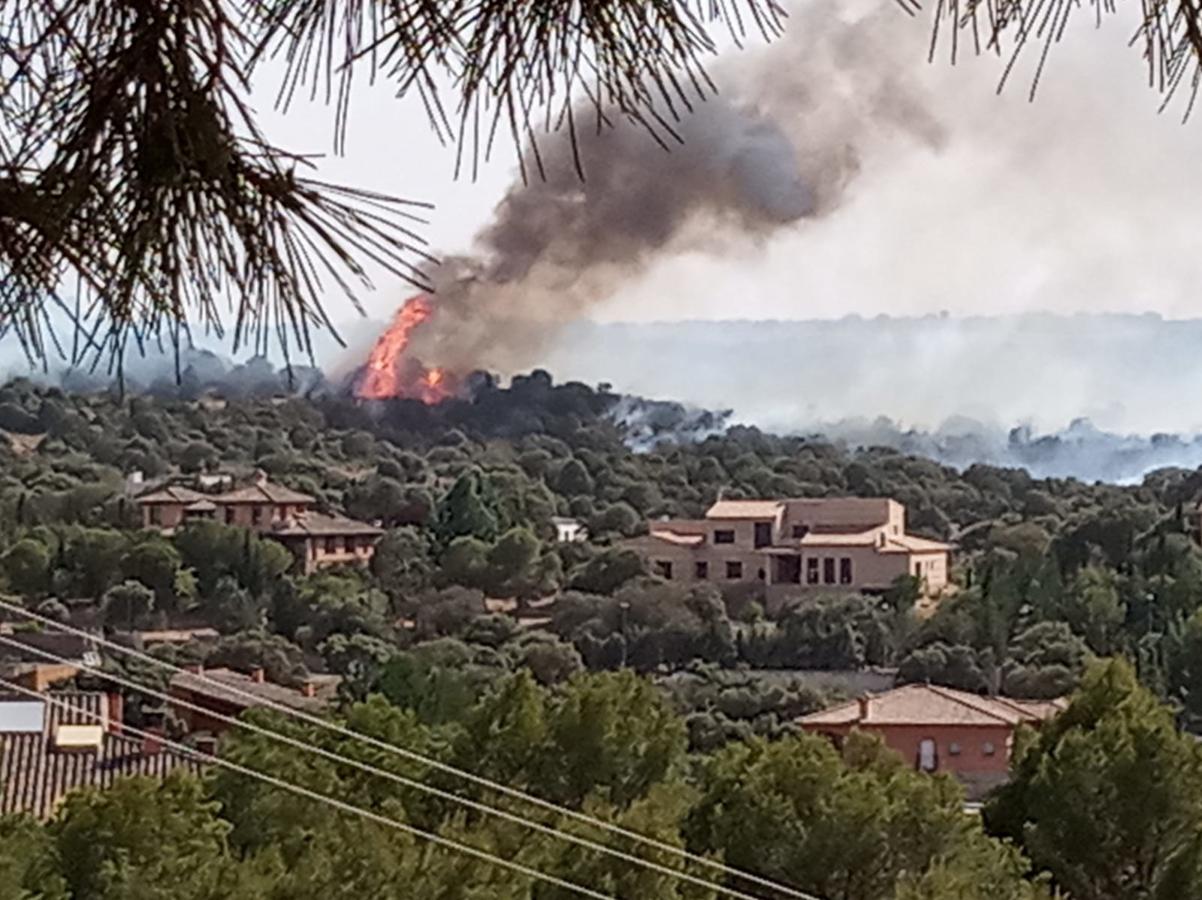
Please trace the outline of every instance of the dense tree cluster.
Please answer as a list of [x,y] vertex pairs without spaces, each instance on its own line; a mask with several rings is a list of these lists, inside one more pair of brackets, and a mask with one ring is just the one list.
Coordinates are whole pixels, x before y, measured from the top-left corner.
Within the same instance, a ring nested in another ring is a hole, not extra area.
[[[533,374],[503,389],[484,381],[471,398],[431,407],[407,401],[356,407],[337,399],[78,395],[17,381],[0,388],[0,589],[48,618],[121,632],[155,625],[211,625],[222,635],[216,644],[158,651],[172,662],[264,668],[273,681],[295,685],[315,669],[343,675],[339,715],[361,730],[388,736],[443,759],[832,898],[1042,898],[1045,877],[1077,898],[1189,896],[1197,877],[1196,750],[1176,728],[1202,721],[1202,558],[1184,512],[1202,489],[1201,474],[1160,470],[1132,487],[1032,479],[1024,472],[978,465],[961,472],[881,448],[856,449],[742,428],[674,441],[672,411],[657,417],[660,439],[633,451],[626,440],[642,424],[616,419],[614,394]],[[74,897],[163,896],[388,896],[386,882],[423,895],[560,896],[474,862],[417,852],[412,839],[338,817],[228,774],[77,795],[49,825],[5,821],[0,869],[17,896]],[[933,608],[919,603],[917,584],[904,578],[882,596],[816,592],[768,606],[754,585],[733,589],[656,580],[623,541],[658,516],[699,516],[721,491],[725,497],[888,495],[906,504],[912,530],[957,542],[955,592]],[[1084,687],[1068,716],[1019,746],[1015,782],[989,804],[984,832],[962,813],[960,793],[949,781],[920,778],[872,742],[853,741],[841,752],[796,730],[794,719],[837,698],[814,687],[809,671],[871,669],[972,690],[1051,698]],[[247,531],[214,523],[191,525],[168,537],[140,529],[124,476],[258,469],[318,498],[319,507],[380,521],[386,530],[371,568],[296,574],[283,548]],[[556,846],[253,740],[238,740],[226,752],[296,781],[346,791],[376,809],[626,896],[694,896],[688,888]],[[1173,831],[1151,848],[1129,827],[1128,790],[1148,796]],[[1173,762],[1172,797],[1149,788],[1131,754]],[[556,543],[552,516],[578,517],[592,533],[587,543]],[[108,660],[127,677],[161,689],[163,675],[144,663]],[[1090,818],[1090,842],[1073,839],[1075,807]],[[325,734],[305,733],[305,740],[358,753]],[[143,698],[129,691],[128,719],[141,722]],[[1088,854],[1107,853],[1105,872],[1095,873]],[[1063,798],[1089,791],[1088,808]]]

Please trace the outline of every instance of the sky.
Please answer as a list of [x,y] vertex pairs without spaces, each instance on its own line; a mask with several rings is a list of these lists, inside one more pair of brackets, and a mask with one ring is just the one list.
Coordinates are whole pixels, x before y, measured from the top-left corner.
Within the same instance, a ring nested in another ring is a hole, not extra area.
[[[1202,209],[1187,200],[1202,188],[1202,121],[1181,122],[1181,104],[1161,113],[1138,48],[1127,47],[1133,24],[1122,16],[1107,19],[1097,31],[1086,9],[1053,54],[1033,104],[1027,99],[1032,67],[1020,67],[999,97],[1000,60],[964,55],[954,67],[946,59],[928,63],[929,13],[909,20],[895,3],[884,0],[867,14],[891,19],[922,102],[944,131],[937,149],[901,137],[878,142],[864,151],[861,173],[834,214],[780,232],[764,243],[717,256],[701,251],[667,257],[588,314],[602,321],[669,321],[685,319],[812,319],[847,315],[998,314],[1029,310],[1155,312],[1178,319],[1202,315],[1202,259],[1192,238],[1202,224]],[[417,98],[396,99],[387,84],[354,89],[346,155],[319,160],[322,177],[434,204],[422,231],[437,254],[467,252],[516,173],[513,149],[503,144],[476,177],[455,178],[455,149],[437,144]],[[319,103],[296,102],[286,113],[271,109],[279,70],[268,67],[256,82],[256,101],[270,137],[292,151],[329,151],[332,112]],[[372,319],[384,319],[411,292],[396,280],[382,276],[364,303]],[[711,66],[718,81],[764,51],[755,45],[727,52]],[[353,312],[334,306],[333,318],[351,324]]]

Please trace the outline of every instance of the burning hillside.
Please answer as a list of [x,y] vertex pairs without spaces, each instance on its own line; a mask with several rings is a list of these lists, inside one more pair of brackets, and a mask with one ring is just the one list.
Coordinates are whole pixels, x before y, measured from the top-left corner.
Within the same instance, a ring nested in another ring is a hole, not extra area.
[[431,300],[426,295],[417,295],[409,299],[398,311],[390,325],[377,340],[355,382],[354,395],[360,399],[375,400],[398,398],[418,399],[427,404],[437,403],[457,393],[459,379],[445,369],[436,367],[428,368],[418,359],[406,354],[415,330],[429,319],[433,311]]

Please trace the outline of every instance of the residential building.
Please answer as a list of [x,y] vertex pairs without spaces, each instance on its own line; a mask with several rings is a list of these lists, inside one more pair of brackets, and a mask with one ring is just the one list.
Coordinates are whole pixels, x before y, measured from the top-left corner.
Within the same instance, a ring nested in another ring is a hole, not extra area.
[[938,595],[948,586],[951,545],[906,534],[904,507],[895,500],[879,498],[835,498],[829,499],[721,500],[712,505],[702,520],[652,520],[648,534],[629,543],[646,556],[654,574],[669,580],[712,581],[720,584],[762,582],[772,595],[804,589],[840,589],[871,592],[883,591],[907,573],[919,578],[926,594]]
[[106,788],[125,776],[163,777],[178,769],[197,772],[201,765],[195,757],[163,747],[159,741],[122,734],[120,694],[67,692],[46,694],[47,700],[0,696],[0,815],[24,813],[45,819],[53,815],[60,802],[71,791],[82,788]]
[[41,692],[58,683],[76,677],[84,667],[100,666],[101,658],[96,641],[88,637],[58,632],[40,632],[17,630],[6,624],[0,624],[0,677],[30,689]]
[[[259,667],[246,674],[226,668],[209,669],[194,665],[187,671],[178,673],[171,678],[168,692],[171,697],[230,718],[235,718],[247,709],[277,705],[314,715],[323,713],[335,698],[340,680],[339,676],[323,675],[311,676],[298,689],[267,680],[264,670]],[[178,719],[182,721],[190,732],[207,732],[217,736],[232,727],[218,718],[176,702],[172,706]]]
[[824,735],[840,743],[855,729],[880,735],[885,743],[919,771],[953,773],[965,786],[969,799],[977,799],[1007,779],[1016,730],[1021,726],[1037,727],[1063,710],[1067,701],[1032,701],[982,696],[935,685],[908,685],[875,695],[865,695],[853,701],[799,718],[796,723],[805,731]]
[[369,564],[383,530],[375,526],[340,516],[323,514],[314,510],[315,498],[269,481],[264,473],[258,472],[251,484],[214,494],[203,493],[181,485],[165,485],[139,496],[136,501],[141,509],[144,527],[169,534],[192,521],[211,520],[255,530],[280,542],[290,549],[305,573],[334,564]]

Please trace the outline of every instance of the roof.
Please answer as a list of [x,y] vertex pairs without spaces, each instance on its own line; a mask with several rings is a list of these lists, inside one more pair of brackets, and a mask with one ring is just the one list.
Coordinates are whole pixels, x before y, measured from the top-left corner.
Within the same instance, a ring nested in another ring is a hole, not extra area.
[[912,553],[931,552],[950,552],[952,548],[950,544],[906,534],[892,536],[888,538],[884,552],[908,552]]
[[867,531],[844,533],[808,533],[798,540],[802,547],[861,546],[873,546],[877,543],[879,530],[875,528]]
[[10,643],[0,644],[0,662],[11,663],[21,662],[32,663],[55,662],[54,657],[77,661],[90,660],[89,654],[97,654],[95,641],[79,635],[57,632],[21,632],[5,633],[5,641],[10,641],[23,646],[17,647]]
[[307,512],[290,517],[274,527],[270,533],[274,536],[364,536],[378,536],[384,533],[382,529],[373,525],[344,517],[311,512]]
[[186,511],[193,512],[209,512],[216,511],[217,505],[210,500],[205,498],[197,501],[190,504],[186,507]]
[[136,636],[145,644],[166,643],[187,643],[195,641],[214,641],[220,638],[220,634],[217,630],[210,627],[200,627],[202,628],[184,629],[146,630],[136,632]]
[[264,480],[250,485],[223,493],[216,497],[216,502],[223,504],[256,503],[295,504],[309,504],[314,502],[316,498]]
[[137,497],[135,502],[142,505],[161,504],[178,504],[187,505],[207,500],[206,495],[183,486],[168,485]]
[[173,676],[170,683],[172,693],[185,692],[204,699],[214,700],[226,706],[241,709],[276,704],[311,713],[322,712],[338,684],[326,678],[320,684],[319,696],[307,697],[302,691],[268,681],[256,681],[252,676],[224,668],[206,669],[201,673],[181,672]]
[[39,731],[0,733],[0,815],[26,813],[42,818],[49,817],[66,794],[73,790],[86,787],[107,788],[119,779],[134,776],[162,777],[177,769],[198,772],[201,766],[197,759],[164,747],[151,754],[144,753],[142,739],[104,732],[97,750],[84,752],[55,749],[54,737],[59,725],[78,726],[97,725],[107,717],[107,696],[99,693],[53,693],[47,696],[70,707],[66,709],[54,702],[46,703],[43,728]]
[[718,500],[706,511],[706,518],[713,519],[756,519],[775,518],[780,512],[784,506],[783,501],[773,500]]
[[690,547],[693,546],[699,546],[704,543],[704,535],[696,534],[682,534],[670,531],[651,531],[648,536],[674,545]]
[[882,726],[895,725],[1015,726],[1020,724],[1041,722],[1053,717],[1065,708],[1066,701],[1022,701],[999,697],[986,697],[935,685],[906,685],[881,694],[872,695],[802,717],[796,721],[803,726],[848,725]]

